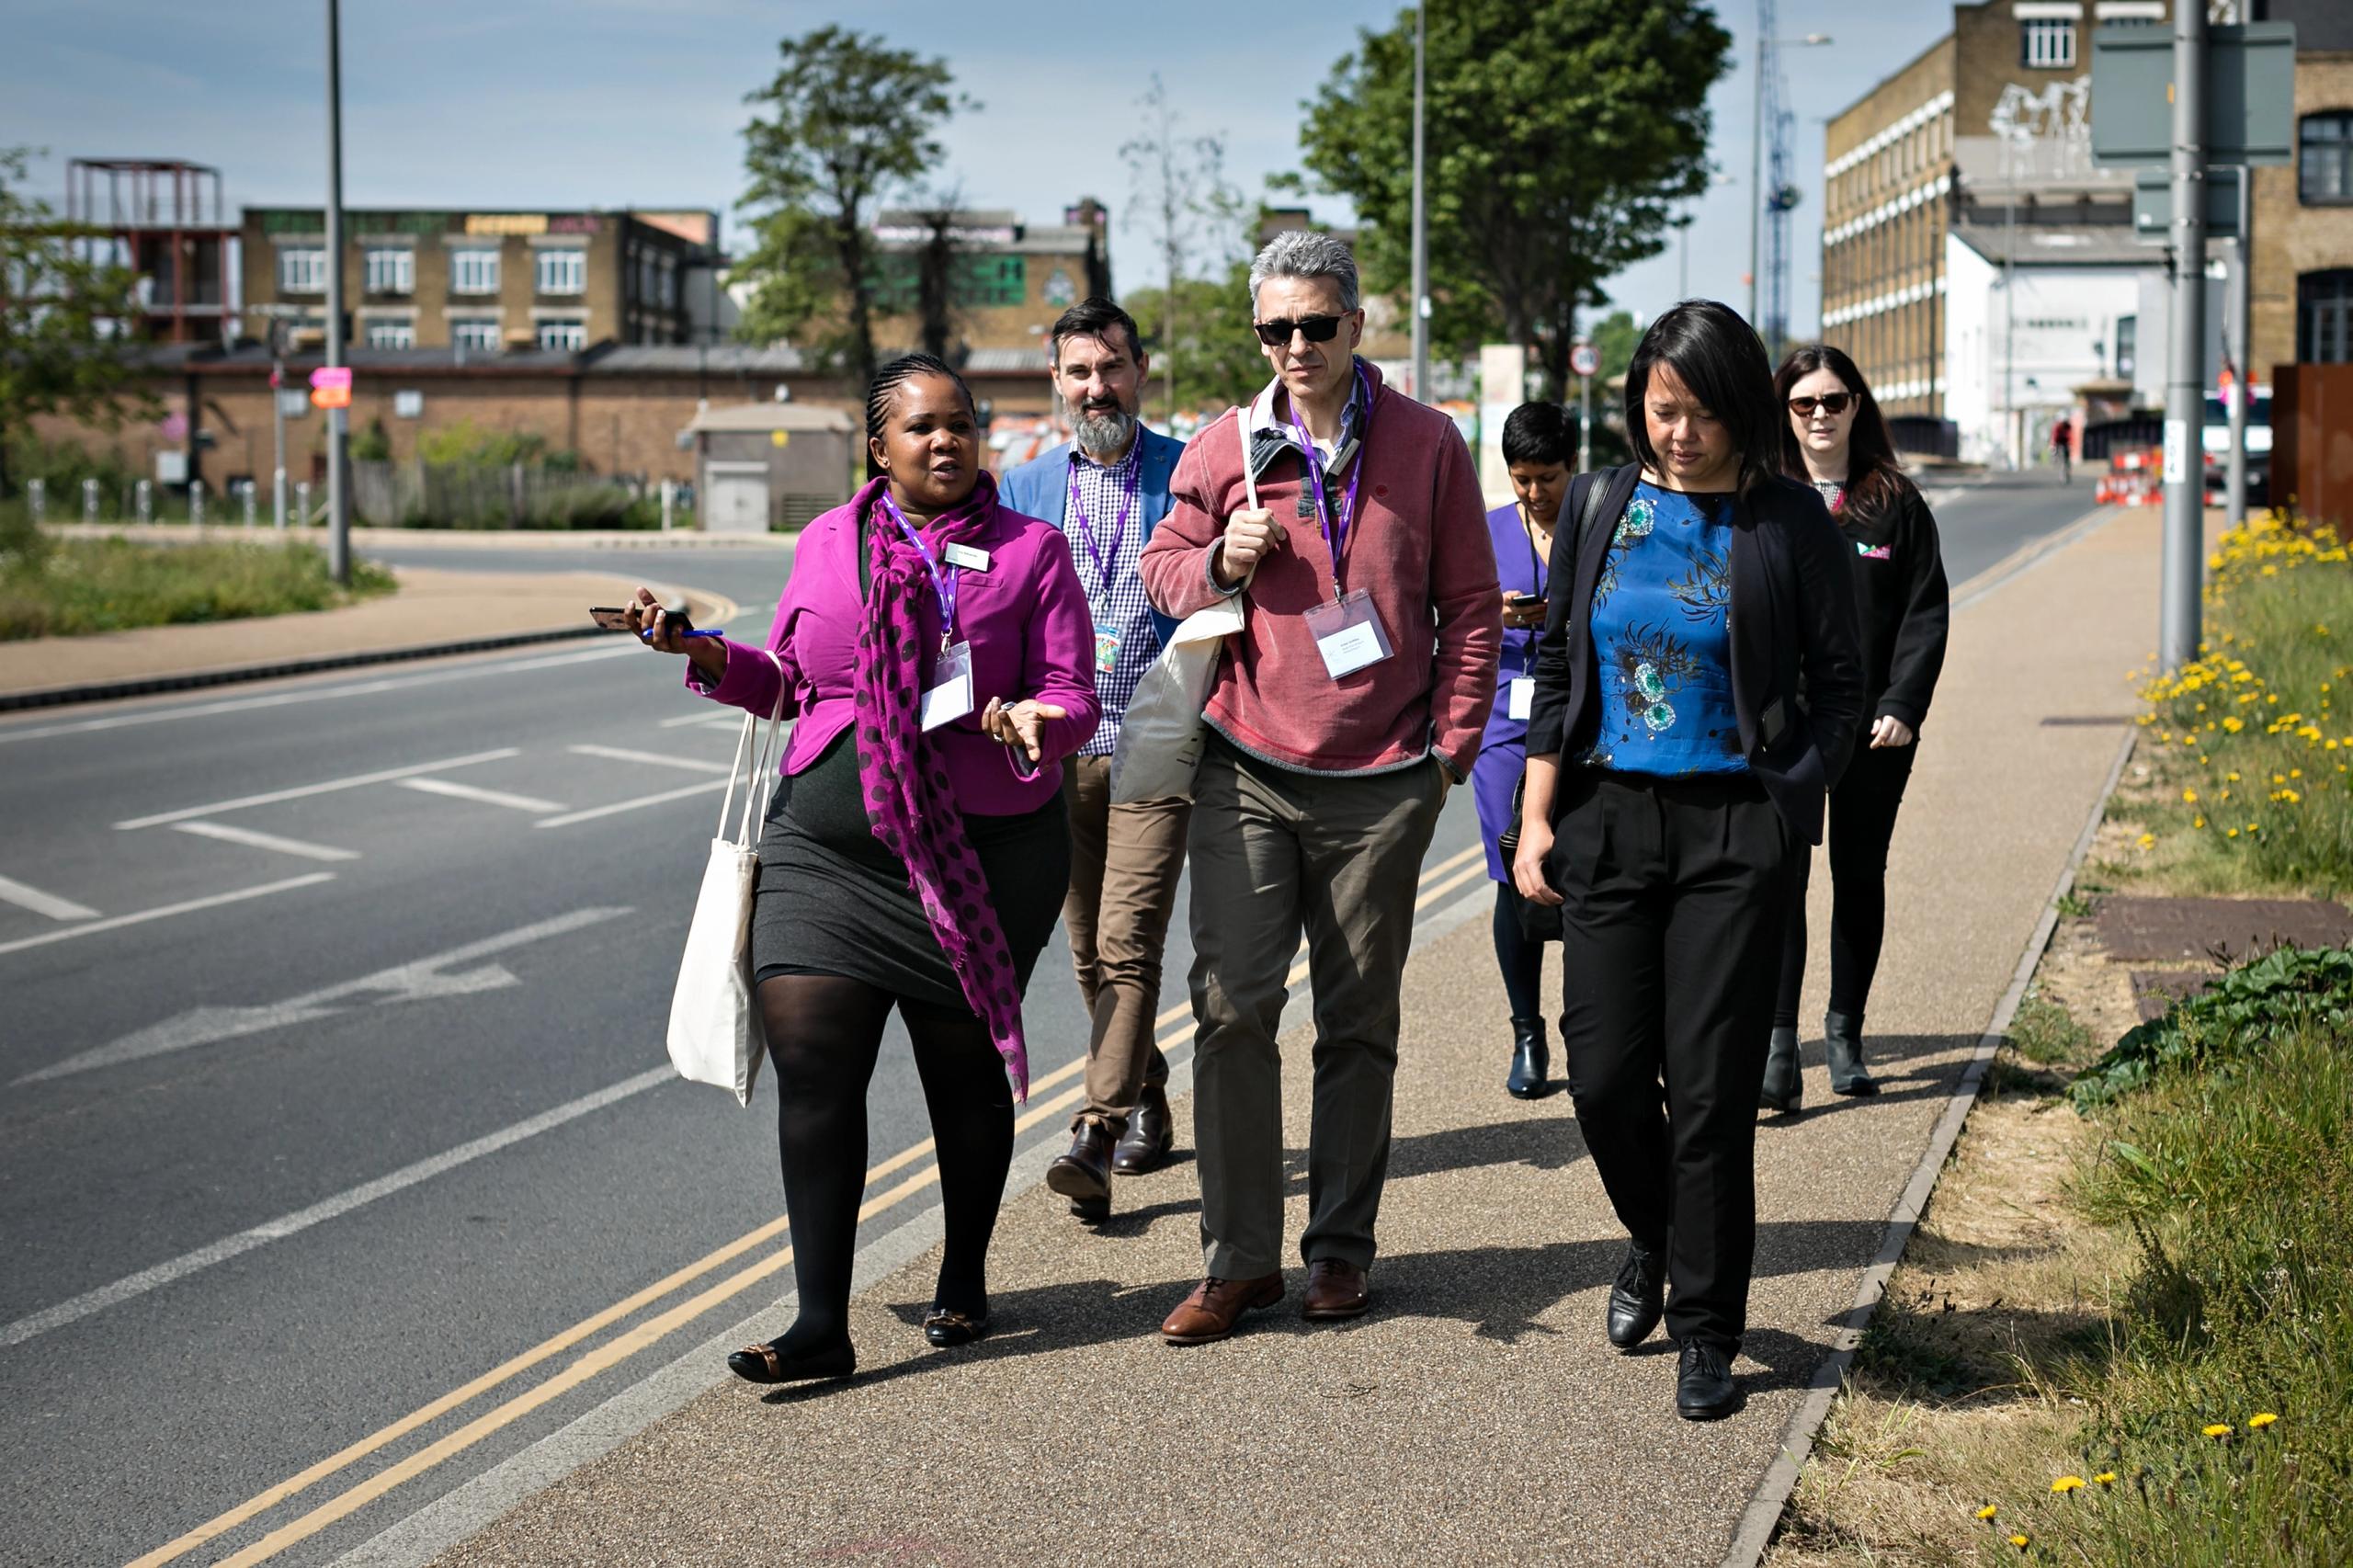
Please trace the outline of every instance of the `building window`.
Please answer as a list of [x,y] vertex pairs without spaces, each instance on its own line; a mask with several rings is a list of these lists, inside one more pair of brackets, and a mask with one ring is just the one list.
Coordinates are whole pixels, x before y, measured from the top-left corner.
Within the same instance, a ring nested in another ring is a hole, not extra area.
[[496,351],[501,346],[500,321],[495,315],[476,317],[451,317],[449,323],[450,342],[455,348]]
[[450,293],[463,295],[496,294],[500,288],[500,252],[495,246],[470,246],[452,249],[450,253]]
[[414,291],[414,251],[408,246],[368,247],[364,253],[364,290],[370,294],[408,295]]
[[678,280],[676,266],[674,258],[665,255],[661,259],[659,270],[659,302],[665,310],[675,310],[678,303]]
[[365,341],[368,347],[377,349],[408,349],[416,347],[414,324],[406,321],[378,320],[365,323]]
[[2308,115],[2301,122],[2299,157],[2300,198],[2305,205],[2353,203],[2353,110]]
[[326,254],[324,248],[290,248],[278,251],[279,290],[284,294],[309,294],[324,293],[326,287]]
[[2304,274],[2298,282],[2298,362],[2314,364],[2353,364],[2353,267]]
[[542,248],[536,253],[536,290],[541,295],[578,295],[585,291],[585,252],[574,249]]
[[2076,23],[2074,19],[2052,17],[2036,17],[2021,22],[2022,41],[2021,64],[2029,69],[2058,69],[2073,67],[2076,62]]
[[2137,315],[2120,316],[2115,324],[2115,373],[2118,379],[2130,380],[2134,378],[2137,367]]
[[582,319],[543,320],[538,324],[538,343],[540,349],[554,351],[577,351],[585,347],[585,324]]

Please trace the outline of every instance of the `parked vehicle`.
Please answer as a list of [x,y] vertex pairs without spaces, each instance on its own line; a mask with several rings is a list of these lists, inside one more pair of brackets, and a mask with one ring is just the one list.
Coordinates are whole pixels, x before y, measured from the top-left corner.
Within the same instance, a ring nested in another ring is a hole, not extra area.
[[[2268,499],[2269,460],[2271,449],[2270,388],[2256,385],[2246,412],[2245,433],[2247,500],[2260,505]],[[2221,395],[2210,392],[2206,396],[2202,439],[2205,488],[2211,500],[2219,502],[2227,481],[2229,442],[2228,412]]]

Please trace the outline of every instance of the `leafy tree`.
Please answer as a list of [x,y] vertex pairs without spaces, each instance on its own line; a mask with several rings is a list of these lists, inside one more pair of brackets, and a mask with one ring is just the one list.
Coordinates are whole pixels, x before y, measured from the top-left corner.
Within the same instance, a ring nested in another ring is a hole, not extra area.
[[6,454],[37,415],[62,415],[110,428],[153,403],[140,383],[135,345],[125,329],[137,314],[137,278],[105,248],[103,231],[68,226],[47,204],[22,194],[29,155],[28,148],[0,148],[0,495],[13,490]]
[[[1270,377],[1269,368],[1248,327],[1247,259],[1232,260],[1220,280],[1178,278],[1173,309],[1163,286],[1132,290],[1122,303],[1145,328],[1144,347],[1154,355],[1154,370],[1164,372],[1171,409],[1216,409],[1246,402]],[[1172,321],[1178,336],[1165,337]]]
[[788,338],[823,358],[844,361],[860,387],[871,380],[876,368],[872,302],[878,246],[870,228],[874,210],[893,193],[909,187],[941,158],[936,131],[957,108],[978,107],[953,90],[947,62],[889,48],[881,38],[829,25],[779,44],[781,65],[771,84],[746,96],[746,102],[764,108],[745,129],[748,187],[740,206],[752,215],[755,240],[739,270],[756,284],[739,332],[753,342]]
[[[1202,245],[1239,232],[1245,212],[1241,196],[1223,177],[1224,142],[1219,135],[1184,136],[1178,131],[1178,117],[1156,72],[1143,101],[1145,130],[1120,148],[1152,234],[1162,283],[1154,299],[1159,326],[1155,352],[1171,417],[1180,404],[1179,374],[1190,343],[1214,322],[1188,314],[1203,298],[1182,273]],[[1233,257],[1222,244],[1211,259],[1220,271]],[[1140,321],[1152,319],[1131,308]]]
[[952,363],[951,351],[962,319],[966,290],[961,288],[970,248],[956,226],[961,193],[952,189],[929,199],[913,214],[924,233],[914,254],[915,313],[918,321],[921,351]]
[[[1579,310],[1603,302],[1605,279],[1663,249],[1676,204],[1704,190],[1710,119],[1705,93],[1725,71],[1730,39],[1703,0],[1459,0],[1430,11],[1427,38],[1427,222],[1433,342],[1456,354],[1497,338],[1530,345],[1552,389],[1564,389]],[[1340,61],[1308,108],[1302,134],[1308,167],[1326,187],[1351,198],[1366,224],[1358,250],[1370,274],[1401,287],[1410,276],[1414,26],[1410,10],[1387,32],[1361,32],[1358,49]]]

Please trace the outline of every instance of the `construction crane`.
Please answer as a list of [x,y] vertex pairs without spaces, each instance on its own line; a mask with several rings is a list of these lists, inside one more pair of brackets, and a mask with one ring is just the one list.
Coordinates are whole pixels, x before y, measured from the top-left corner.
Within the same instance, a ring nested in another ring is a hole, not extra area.
[[1782,48],[1826,45],[1831,40],[1818,33],[1788,39],[1777,37],[1774,0],[1757,0],[1752,206],[1750,312],[1769,354],[1777,362],[1789,336],[1790,214],[1802,198],[1796,181],[1792,146],[1795,116],[1785,101],[1779,53]]

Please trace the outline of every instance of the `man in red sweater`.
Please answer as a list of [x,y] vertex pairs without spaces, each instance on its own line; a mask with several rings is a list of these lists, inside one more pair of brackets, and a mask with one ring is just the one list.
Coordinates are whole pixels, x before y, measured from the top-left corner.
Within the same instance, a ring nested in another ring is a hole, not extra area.
[[[1472,460],[1449,418],[1391,390],[1355,352],[1365,324],[1353,256],[1330,235],[1294,230],[1270,242],[1250,269],[1254,325],[1276,378],[1256,400],[1211,425],[1188,445],[1172,483],[1172,507],[1140,560],[1147,594],[1159,610],[1179,618],[1236,594],[1246,599],[1246,627],[1228,647],[1204,715],[1211,732],[1199,772],[1189,835],[1196,1103],[1206,1278],[1161,1330],[1174,1345],[1223,1338],[1243,1311],[1279,1300],[1283,1172],[1277,1035],[1291,958],[1304,928],[1315,1018],[1304,1316],[1316,1321],[1363,1313],[1389,1150],[1402,984],[1421,862],[1448,789],[1468,776],[1495,695],[1501,631],[1500,592]],[[1260,505],[1250,507],[1245,482],[1245,444]]]

